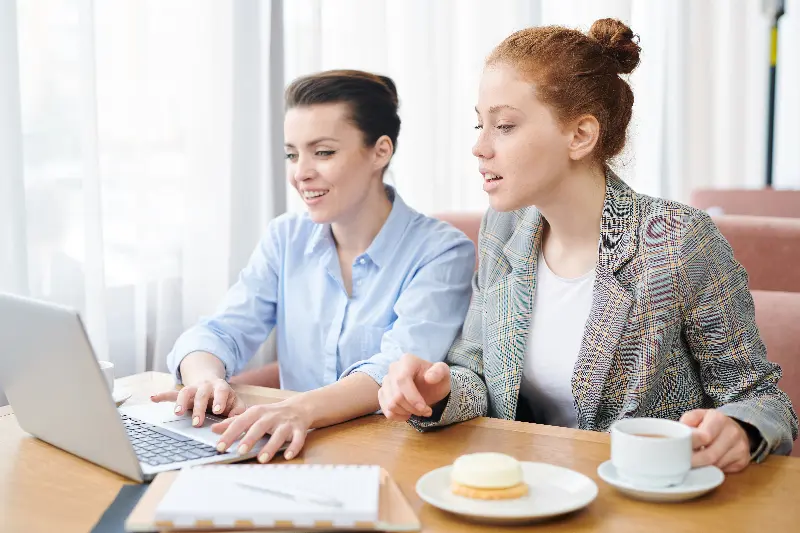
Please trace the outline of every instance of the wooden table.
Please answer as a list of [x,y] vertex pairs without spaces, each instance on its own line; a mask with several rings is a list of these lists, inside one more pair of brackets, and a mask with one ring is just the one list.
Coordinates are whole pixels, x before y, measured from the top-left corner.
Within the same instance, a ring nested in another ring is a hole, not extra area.
[[[720,488],[699,500],[680,504],[653,504],[626,499],[599,479],[595,469],[609,457],[608,436],[604,434],[490,419],[478,419],[428,434],[420,434],[405,424],[391,422],[380,416],[371,416],[310,433],[302,455],[292,462],[380,464],[392,474],[418,514],[425,531],[496,531],[460,520],[423,503],[413,489],[420,475],[451,462],[462,453],[499,450],[522,460],[547,462],[579,471],[598,482],[599,497],[584,510],[556,520],[530,527],[530,531],[600,531],[604,532],[681,531],[746,531],[781,532],[800,531],[800,459],[772,456],[764,464],[751,466],[741,474],[729,476]],[[11,408],[0,408],[0,532],[88,532],[127,480],[115,474],[70,455],[27,435],[19,428]],[[169,374],[146,373],[117,380],[117,386],[134,390],[130,403],[148,401],[148,395],[172,386]],[[293,393],[247,386],[237,388],[249,404],[275,402]],[[527,529],[514,526],[514,532]]]

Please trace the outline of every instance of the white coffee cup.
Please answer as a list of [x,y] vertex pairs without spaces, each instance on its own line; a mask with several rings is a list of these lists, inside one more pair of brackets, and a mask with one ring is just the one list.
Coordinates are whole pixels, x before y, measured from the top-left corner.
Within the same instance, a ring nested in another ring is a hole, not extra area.
[[687,425],[671,420],[652,418],[631,418],[616,422],[611,428],[611,461],[620,479],[641,488],[662,488],[677,485],[683,482],[691,468],[692,446],[692,429]]
[[108,361],[98,361],[99,366],[105,378],[108,387],[110,392],[113,393],[114,389],[114,364]]

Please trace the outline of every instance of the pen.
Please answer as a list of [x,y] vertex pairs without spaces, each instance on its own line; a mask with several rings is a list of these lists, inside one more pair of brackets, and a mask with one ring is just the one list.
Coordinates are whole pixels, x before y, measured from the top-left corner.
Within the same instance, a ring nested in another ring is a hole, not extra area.
[[237,481],[236,484],[242,487],[267,493],[297,501],[303,500],[320,505],[340,508],[344,506],[343,502],[335,498],[314,494],[304,491],[296,491],[288,489],[279,489],[249,482]]

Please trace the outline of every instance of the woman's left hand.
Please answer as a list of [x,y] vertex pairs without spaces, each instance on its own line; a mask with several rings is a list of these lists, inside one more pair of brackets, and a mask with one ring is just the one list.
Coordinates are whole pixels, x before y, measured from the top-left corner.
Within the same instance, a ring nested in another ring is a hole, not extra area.
[[750,464],[750,440],[746,431],[738,422],[719,411],[712,409],[697,409],[685,413],[679,421],[694,428],[692,438],[693,447],[692,468],[712,465],[716,466],[726,473],[735,473],[743,470]]
[[245,432],[245,436],[241,439],[237,452],[241,454],[248,453],[258,440],[267,434],[271,435],[268,441],[258,453],[258,462],[265,463],[272,458],[286,441],[292,441],[284,454],[285,459],[289,460],[298,455],[304,444],[307,432],[311,425],[311,418],[297,400],[285,400],[277,403],[251,406],[241,414],[211,426],[213,432],[222,434],[217,446],[218,451],[224,451]]

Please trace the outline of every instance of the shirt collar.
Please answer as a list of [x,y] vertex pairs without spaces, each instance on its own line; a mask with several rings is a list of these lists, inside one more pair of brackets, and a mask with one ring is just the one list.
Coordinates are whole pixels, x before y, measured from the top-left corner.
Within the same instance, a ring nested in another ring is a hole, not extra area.
[[389,198],[392,203],[392,208],[388,217],[381,229],[365,253],[373,263],[380,267],[389,262],[400,239],[406,229],[414,214],[413,210],[407,206],[395,189],[389,185],[385,185],[386,191]]
[[[414,211],[408,207],[393,187],[385,185],[386,192],[392,204],[392,208],[384,224],[364,254],[379,267],[389,262],[394,249],[413,216]],[[317,224],[311,235],[305,250],[306,255],[312,254],[324,243],[328,243],[333,247],[333,241],[330,224]]]

